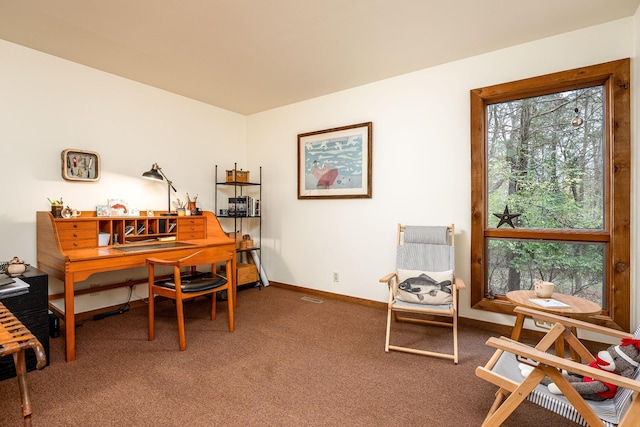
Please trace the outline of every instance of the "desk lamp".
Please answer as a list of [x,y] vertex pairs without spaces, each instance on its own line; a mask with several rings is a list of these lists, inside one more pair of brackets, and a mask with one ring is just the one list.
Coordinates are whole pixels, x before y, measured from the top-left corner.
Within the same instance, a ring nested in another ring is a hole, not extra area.
[[171,180],[169,180],[157,163],[154,163],[149,171],[143,173],[142,176],[148,179],[163,181],[163,179],[167,181],[168,189],[168,206],[167,213],[161,215],[166,216],[176,216],[178,213],[171,213],[171,202],[170,200],[172,188],[174,192],[178,192],[173,185]]

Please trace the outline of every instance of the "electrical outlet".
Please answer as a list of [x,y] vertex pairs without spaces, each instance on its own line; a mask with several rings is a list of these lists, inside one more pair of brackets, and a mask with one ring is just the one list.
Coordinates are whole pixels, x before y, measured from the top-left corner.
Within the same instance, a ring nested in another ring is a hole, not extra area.
[[333,272],[333,282],[339,282],[339,273],[337,272]]

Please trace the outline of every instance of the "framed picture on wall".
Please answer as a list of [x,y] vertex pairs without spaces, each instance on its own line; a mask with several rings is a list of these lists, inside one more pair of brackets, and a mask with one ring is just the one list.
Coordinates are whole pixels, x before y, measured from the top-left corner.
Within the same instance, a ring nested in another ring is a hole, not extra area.
[[95,152],[72,149],[66,149],[61,153],[62,161],[62,176],[65,180],[74,181],[98,181],[100,177],[100,159],[99,154]]
[[372,198],[371,176],[372,158],[372,122],[358,124],[300,134],[298,136],[298,199],[360,198]]

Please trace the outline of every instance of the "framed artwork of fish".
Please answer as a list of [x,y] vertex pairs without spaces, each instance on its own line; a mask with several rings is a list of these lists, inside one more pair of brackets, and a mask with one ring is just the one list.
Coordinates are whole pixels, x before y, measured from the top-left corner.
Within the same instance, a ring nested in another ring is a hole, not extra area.
[[299,134],[298,138],[298,199],[360,198],[372,198],[372,177],[371,173],[372,159],[372,122],[358,124]]

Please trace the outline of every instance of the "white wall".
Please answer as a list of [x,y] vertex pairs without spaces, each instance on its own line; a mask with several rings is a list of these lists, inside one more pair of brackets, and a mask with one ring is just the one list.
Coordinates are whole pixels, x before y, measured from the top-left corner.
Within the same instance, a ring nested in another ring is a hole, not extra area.
[[[270,280],[378,301],[386,301],[386,286],[378,282],[379,278],[394,269],[396,224],[456,224],[457,272],[468,283],[470,272],[470,168],[469,93],[471,89],[598,63],[635,56],[632,17],[602,25],[447,64],[250,116],[248,122],[248,164],[263,166],[264,264]],[[368,200],[297,200],[296,138],[299,133],[358,123],[373,121],[373,198]],[[470,291],[461,294],[461,316],[512,324],[512,318],[470,309]],[[334,283],[331,276],[333,271],[340,272],[340,283]]]
[[[124,198],[133,208],[167,210],[167,188],[165,184],[142,179],[140,175],[156,161],[178,189],[177,197],[184,199],[186,194],[198,195],[199,207],[208,210],[213,210],[214,164],[227,167],[235,161],[243,161],[246,155],[246,117],[0,40],[0,139],[2,146],[0,177],[4,202],[0,204],[0,260],[7,260],[17,255],[29,263],[36,264],[36,211],[50,209],[47,198],[63,198],[65,204],[80,210],[94,210],[96,205],[105,204],[108,198]],[[97,183],[64,181],[61,176],[61,153],[66,147],[99,152],[102,165],[102,178]],[[96,298],[80,297],[79,310],[105,305],[119,304],[124,301],[126,290],[122,289]]]

